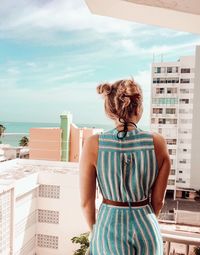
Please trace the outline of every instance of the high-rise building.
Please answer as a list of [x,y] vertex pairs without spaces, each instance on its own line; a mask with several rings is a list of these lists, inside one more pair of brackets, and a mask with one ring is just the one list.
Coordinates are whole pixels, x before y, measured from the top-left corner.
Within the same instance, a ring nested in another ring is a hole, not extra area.
[[200,177],[200,168],[198,147],[200,143],[200,116],[199,112],[200,106],[200,102],[199,98],[200,94],[200,46],[196,46],[195,56],[182,56],[178,61],[172,62],[161,62],[152,64],[152,89],[151,112],[151,129],[163,135],[166,139],[171,160],[171,169],[167,188],[169,194],[170,192],[175,196],[193,196],[192,189],[200,189],[199,181]]

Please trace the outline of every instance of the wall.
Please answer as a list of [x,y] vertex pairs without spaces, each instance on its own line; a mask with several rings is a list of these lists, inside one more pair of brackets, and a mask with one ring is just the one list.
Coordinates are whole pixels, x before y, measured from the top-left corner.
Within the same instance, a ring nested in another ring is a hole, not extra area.
[[36,159],[51,160],[60,161],[61,159],[61,136],[62,130],[59,128],[31,128],[30,131],[29,147],[30,149],[30,159]]
[[82,149],[82,138],[83,134],[82,130],[75,125],[76,124],[71,124],[70,129],[70,154],[69,161],[72,162],[77,162],[79,161]]

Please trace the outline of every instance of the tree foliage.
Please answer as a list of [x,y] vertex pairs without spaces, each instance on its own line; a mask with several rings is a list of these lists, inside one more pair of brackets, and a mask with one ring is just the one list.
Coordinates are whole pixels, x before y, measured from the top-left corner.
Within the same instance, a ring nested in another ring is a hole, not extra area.
[[[4,127],[1,123],[0,126],[0,139],[2,138],[1,137],[5,130],[6,129],[5,126]],[[2,143],[1,140],[0,140],[0,145]]]
[[4,127],[1,123],[0,125],[0,137],[1,137],[5,130],[6,129],[5,126]]
[[19,145],[22,146],[28,146],[29,140],[26,136],[25,136],[21,138],[19,142]]
[[71,239],[73,243],[81,244],[80,245],[80,246],[75,252],[73,255],[85,255],[87,248],[88,250],[89,245],[89,241],[88,236],[89,238],[89,232],[85,233],[84,233],[77,237],[74,237]]
[[200,247],[195,247],[194,250],[195,255],[200,255]]

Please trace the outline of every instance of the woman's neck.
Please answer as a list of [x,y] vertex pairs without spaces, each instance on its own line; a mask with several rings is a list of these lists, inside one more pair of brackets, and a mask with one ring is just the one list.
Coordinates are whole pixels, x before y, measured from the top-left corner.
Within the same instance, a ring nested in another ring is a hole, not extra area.
[[134,120],[129,120],[131,121],[128,121],[124,123],[122,123],[118,121],[115,122],[115,128],[119,131],[123,130],[126,124],[127,130],[128,131],[129,131],[133,130],[137,128],[137,124],[136,124],[137,122],[132,121]]

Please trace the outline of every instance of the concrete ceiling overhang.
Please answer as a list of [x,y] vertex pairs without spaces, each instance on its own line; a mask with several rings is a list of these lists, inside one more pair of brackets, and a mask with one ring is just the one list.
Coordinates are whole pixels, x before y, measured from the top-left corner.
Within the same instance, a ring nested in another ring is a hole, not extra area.
[[108,16],[112,17],[136,22],[146,24],[154,25],[187,32],[196,33],[200,34],[200,0],[85,0],[88,6],[92,13],[104,16]]

